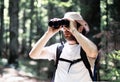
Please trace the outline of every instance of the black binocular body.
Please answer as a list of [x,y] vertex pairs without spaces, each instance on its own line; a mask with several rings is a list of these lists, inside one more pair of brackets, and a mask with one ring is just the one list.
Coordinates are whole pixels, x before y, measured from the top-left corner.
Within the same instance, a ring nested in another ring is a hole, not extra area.
[[[69,20],[65,19],[61,19],[57,21],[49,21],[48,25],[51,27],[56,28],[54,29],[58,29],[61,25],[63,25],[67,28],[69,28],[70,22]],[[81,26],[81,24],[77,22],[76,21],[77,27],[77,28]]]
[[56,29],[57,29],[62,25],[66,26],[64,27],[69,27],[69,22],[70,24],[69,20],[65,19],[59,19],[61,20],[53,21],[49,21],[48,25],[51,27],[55,28]]

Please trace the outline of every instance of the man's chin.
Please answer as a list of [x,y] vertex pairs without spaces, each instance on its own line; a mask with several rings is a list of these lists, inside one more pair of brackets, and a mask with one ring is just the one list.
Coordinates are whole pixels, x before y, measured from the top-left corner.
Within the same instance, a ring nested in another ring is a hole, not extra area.
[[64,36],[66,40],[71,41],[76,41],[75,37],[73,36]]
[[68,37],[66,37],[66,40],[73,41],[75,41],[75,39]]

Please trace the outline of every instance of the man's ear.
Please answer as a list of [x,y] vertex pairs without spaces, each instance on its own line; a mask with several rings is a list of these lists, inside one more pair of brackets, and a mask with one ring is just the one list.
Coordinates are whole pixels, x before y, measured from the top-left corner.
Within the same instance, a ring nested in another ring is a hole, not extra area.
[[90,31],[88,23],[84,20],[77,20],[77,23],[78,21],[81,25],[80,29],[83,30],[84,28],[86,32],[89,32]]
[[83,26],[80,26],[78,29],[79,32],[82,32],[84,28]]

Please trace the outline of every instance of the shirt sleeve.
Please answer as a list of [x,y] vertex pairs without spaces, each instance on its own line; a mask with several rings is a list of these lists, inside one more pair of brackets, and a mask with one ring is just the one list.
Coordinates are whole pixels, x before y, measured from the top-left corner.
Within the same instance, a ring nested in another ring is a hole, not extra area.
[[55,60],[56,58],[56,51],[58,44],[59,43],[54,43],[56,44],[53,44],[49,46],[46,47],[46,49],[47,49],[49,53],[48,56],[48,60]]

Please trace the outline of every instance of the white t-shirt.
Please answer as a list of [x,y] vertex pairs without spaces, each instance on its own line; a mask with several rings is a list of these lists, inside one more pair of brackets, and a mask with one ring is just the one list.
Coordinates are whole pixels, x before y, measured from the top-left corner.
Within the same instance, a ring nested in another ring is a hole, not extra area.
[[[84,61],[81,61],[72,65],[69,71],[68,73],[68,71],[70,64],[70,63],[63,61],[59,61],[58,64],[58,66],[56,70],[55,77],[55,81],[53,82],[92,82],[91,78],[88,71],[85,66],[83,62]],[[75,60],[81,58],[80,53],[80,45],[76,44],[74,45],[70,45],[67,43],[65,43],[64,47],[60,56],[60,58],[63,58],[69,60]],[[50,45],[52,46],[48,47],[49,52],[53,54],[49,55],[49,60],[53,60],[51,59],[55,60],[56,58],[56,51],[58,44],[53,44],[55,45]]]

